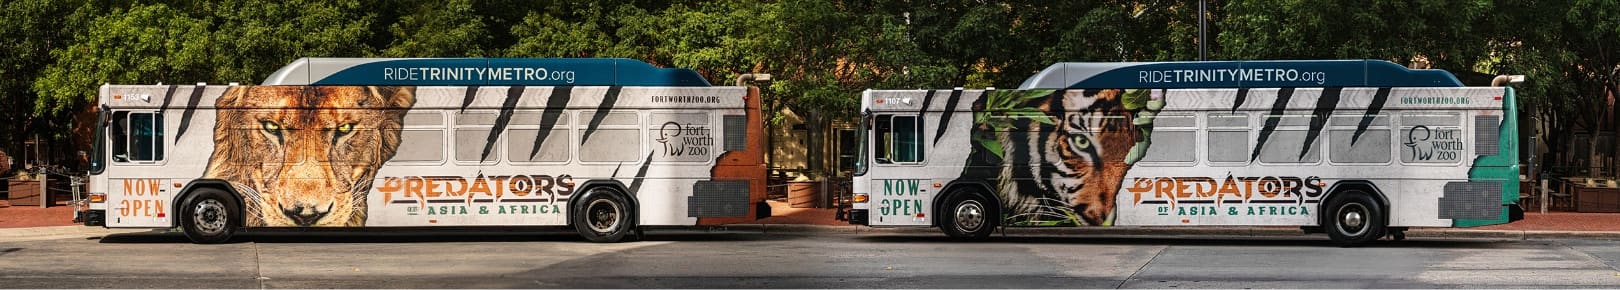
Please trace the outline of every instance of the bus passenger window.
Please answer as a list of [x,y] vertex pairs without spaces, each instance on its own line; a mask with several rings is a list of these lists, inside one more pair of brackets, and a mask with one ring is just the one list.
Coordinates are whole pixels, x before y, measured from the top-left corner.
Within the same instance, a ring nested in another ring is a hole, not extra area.
[[404,119],[403,128],[400,133],[400,145],[397,149],[395,155],[387,162],[442,162],[445,157],[446,142],[445,137],[446,133],[445,118],[441,111],[435,110],[419,110],[408,112]]
[[164,144],[163,117],[161,113],[149,112],[145,113],[117,112],[114,116],[113,131],[110,135],[114,142],[113,162],[150,161],[159,161],[164,159]]
[[896,116],[894,119],[895,145],[896,152],[894,162],[920,162],[923,157],[923,151],[921,139],[922,134],[918,122],[918,118],[914,116]]
[[917,116],[902,116],[880,115],[876,119],[876,126],[875,131],[878,135],[876,153],[876,160],[881,163],[909,163],[922,161],[924,157],[921,128]]

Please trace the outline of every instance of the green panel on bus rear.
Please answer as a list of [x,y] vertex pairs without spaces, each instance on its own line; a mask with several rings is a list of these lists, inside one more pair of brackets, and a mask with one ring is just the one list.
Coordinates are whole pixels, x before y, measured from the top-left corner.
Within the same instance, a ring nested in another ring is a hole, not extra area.
[[[1519,173],[1518,160],[1518,132],[1515,91],[1511,88],[1505,88],[1503,95],[1503,120],[1500,124],[1499,145],[1498,155],[1476,157],[1474,165],[1468,173],[1471,180],[1499,180],[1503,182],[1502,189],[1502,204],[1508,204],[1516,202],[1519,194],[1518,177]],[[1500,214],[1494,219],[1453,219],[1453,227],[1470,227],[1508,223],[1508,207],[1503,207]]]

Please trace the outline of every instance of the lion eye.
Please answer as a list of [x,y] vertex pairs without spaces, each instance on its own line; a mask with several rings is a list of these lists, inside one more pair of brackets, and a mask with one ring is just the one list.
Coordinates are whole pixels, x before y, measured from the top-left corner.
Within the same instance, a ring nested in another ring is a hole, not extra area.
[[336,131],[341,134],[345,134],[351,132],[353,129],[353,124],[343,124],[336,127]]
[[271,133],[277,133],[281,130],[281,126],[275,122],[269,121],[261,121],[261,124],[264,130]]

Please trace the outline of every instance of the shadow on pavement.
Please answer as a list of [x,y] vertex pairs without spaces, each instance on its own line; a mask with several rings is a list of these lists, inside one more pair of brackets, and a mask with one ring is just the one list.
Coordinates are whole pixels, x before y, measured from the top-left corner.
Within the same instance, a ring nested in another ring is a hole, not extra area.
[[[467,230],[446,229],[428,230],[320,230],[272,229],[238,233],[225,243],[433,243],[456,242],[572,242],[589,243],[571,230],[553,229]],[[659,229],[646,231],[647,235],[639,241],[720,242],[779,240],[792,239],[792,236],[766,235],[760,233],[708,232],[701,230],[672,230]],[[105,236],[86,238],[103,243],[157,244],[166,243],[192,243],[184,234],[176,232],[154,231],[148,232],[109,234]],[[626,237],[626,242],[638,241],[632,237]]]
[[[1219,246],[1235,246],[1239,247],[1252,246],[1293,246],[1339,248],[1324,236],[1318,237],[1306,236],[1285,238],[1271,237],[1185,237],[1161,236],[994,236],[982,241],[963,241],[944,236],[890,235],[875,235],[856,238],[863,241],[882,243],[981,243],[1066,244],[1127,245]],[[1366,248],[1497,248],[1522,242],[1516,240],[1458,239],[1409,239],[1402,241],[1394,241],[1386,239],[1358,246]]]

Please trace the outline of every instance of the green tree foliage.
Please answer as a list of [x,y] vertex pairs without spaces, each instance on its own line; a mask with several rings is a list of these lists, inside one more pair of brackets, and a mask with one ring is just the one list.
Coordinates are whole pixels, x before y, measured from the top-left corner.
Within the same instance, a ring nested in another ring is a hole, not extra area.
[[[1576,160],[1597,165],[1594,152],[1567,152],[1575,134],[1600,128],[1615,127],[1613,116],[1616,108],[1609,96],[1620,96],[1620,2],[1602,0],[1535,1],[1498,1],[1499,9],[1488,22],[1495,26],[1491,41],[1492,54],[1497,60],[1479,69],[1494,73],[1523,74],[1529,79],[1520,92],[1526,106],[1553,127],[1545,137],[1553,152],[1572,153]],[[1597,148],[1595,139],[1588,139],[1588,150],[1612,150],[1613,154],[1620,155],[1620,148]]]
[[[33,82],[52,61],[51,51],[67,47],[77,33],[83,30],[81,18],[88,13],[78,11],[85,6],[82,1],[29,0],[17,0],[0,3],[0,11],[7,11],[0,24],[0,38],[7,40],[0,43],[0,76],[0,151],[18,155],[22,147],[22,142],[36,133],[54,134],[53,127],[62,126],[70,118],[64,114],[34,114],[38,97],[32,90]],[[5,173],[4,165],[0,165],[0,173]],[[41,137],[60,137],[53,134]]]
[[368,28],[372,18],[357,1],[280,1],[232,0],[176,6],[161,4],[137,4],[126,7],[113,7],[90,22],[89,28],[75,37],[71,46],[51,51],[54,61],[33,84],[33,90],[40,96],[35,108],[37,114],[54,114],[94,99],[97,86],[105,83],[128,84],[227,82],[254,83],[290,61],[305,56],[365,56],[376,50],[361,42],[372,33]]
[[136,6],[126,9],[119,8],[94,19],[87,32],[80,34],[71,46],[51,52],[56,62],[46,68],[33,87],[40,97],[33,110],[41,114],[60,114],[80,103],[94,100],[97,86],[108,83],[133,84],[165,82],[172,83],[206,79],[216,70],[210,66],[212,42],[209,23],[205,20],[191,17],[181,9],[161,4]]
[[[821,122],[856,115],[860,91],[871,88],[1017,87],[1025,78],[1055,61],[1184,61],[1197,59],[1197,1],[1092,0],[1088,1],[995,0],[896,1],[798,0],[761,1],[635,0],[567,1],[483,0],[281,1],[251,0],[141,2],[110,0],[14,0],[0,4],[8,14],[0,24],[0,33],[10,41],[0,44],[0,99],[6,132],[22,132],[19,123],[65,126],[65,114],[92,101],[100,84],[256,82],[291,60],[306,57],[624,57],[662,66],[692,68],[716,84],[727,85],[743,73],[771,73],[776,81],[763,88],[771,113],[786,107]],[[1521,94],[1529,106],[1590,125],[1603,115],[1603,92],[1617,90],[1620,40],[1620,2],[1609,0],[1360,0],[1356,1],[1208,0],[1211,59],[1384,59],[1403,64],[1424,61],[1466,77],[1504,73],[1531,75]],[[6,133],[0,141],[16,145],[19,133]]]
[[1492,9],[1491,0],[1381,0],[1357,1],[1236,0],[1232,0],[1226,6],[1219,40],[1222,50],[1218,58],[1239,60],[1262,59],[1383,59],[1405,64],[1421,57],[1441,68],[1457,71],[1466,71],[1486,56],[1485,34],[1476,27]]

